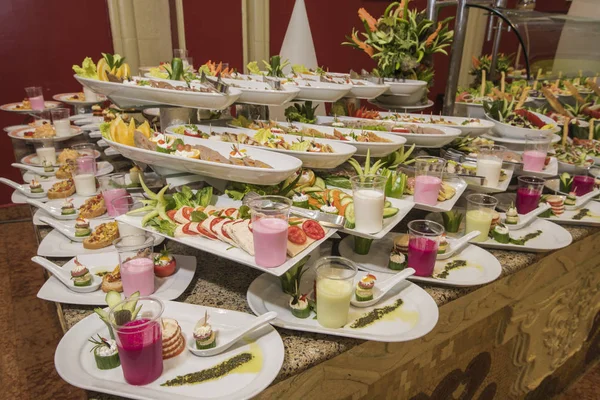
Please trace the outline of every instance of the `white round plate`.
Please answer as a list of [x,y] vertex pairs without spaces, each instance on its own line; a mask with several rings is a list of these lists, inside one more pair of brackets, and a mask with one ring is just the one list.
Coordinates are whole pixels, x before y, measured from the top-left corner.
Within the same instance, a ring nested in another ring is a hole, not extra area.
[[70,99],[72,96],[83,94],[79,93],[72,92],[74,93],[69,93],[57,94],[53,96],[53,99],[70,105],[85,106],[89,106],[103,102],[107,100],[105,96],[98,95],[98,101],[86,101]]
[[[461,287],[480,285],[492,282],[500,276],[502,269],[500,262],[491,253],[472,244],[468,244],[457,254],[445,260],[436,260],[433,277],[421,277],[413,275],[407,278],[412,281],[438,285]],[[339,243],[339,251],[341,256],[355,261],[360,269],[377,273],[394,274],[398,272],[388,268],[389,257],[393,244],[393,239],[399,233],[390,233],[382,239],[373,242],[370,251],[367,255],[359,255],[353,252],[353,236],[348,236]],[[437,275],[444,271],[445,266],[456,260],[466,260],[468,264],[464,267],[450,270],[446,278],[437,277]],[[450,244],[454,239],[448,238]]]
[[504,138],[522,140],[520,141],[525,141],[525,135],[529,134],[534,135],[542,133],[557,133],[560,129],[553,119],[542,114],[536,113],[534,112],[535,115],[547,124],[552,124],[555,128],[545,130],[524,128],[513,126],[496,120],[486,114],[486,118],[494,123],[493,131],[499,136]]
[[22,129],[31,127],[28,125],[12,125],[14,126],[9,126],[2,129],[7,133],[9,133],[13,131]]
[[[351,79],[349,73],[336,73],[328,72],[326,74],[327,80],[332,80],[338,84],[352,84],[352,89],[344,96],[349,98],[368,99],[372,99],[377,97],[386,92],[391,87],[387,84],[379,84],[363,79]],[[315,81],[320,81],[320,75],[301,74],[301,77],[306,80]],[[351,82],[348,83],[349,78]]]
[[5,111],[19,113],[35,113],[52,109],[61,106],[61,102],[51,101],[44,101],[45,109],[43,110],[21,109],[17,109],[17,106],[21,106],[23,103],[19,102],[0,105],[0,110]]
[[71,121],[75,121],[84,118],[88,118],[93,117],[93,113],[85,113],[81,114],[76,114],[69,117],[69,118]]
[[84,129],[83,127],[87,125],[94,124],[98,126],[103,122],[104,122],[104,117],[100,116],[89,116],[91,117],[86,117],[73,120],[73,124],[80,126]]
[[[400,342],[412,340],[422,337],[432,330],[438,321],[438,309],[437,305],[431,296],[417,285],[407,281],[402,282],[388,292],[381,302],[374,306],[363,308],[350,307],[348,322],[344,327],[336,329],[322,327],[316,319],[313,314],[305,319],[295,318],[289,308],[290,296],[282,292],[279,278],[264,273],[253,281],[247,291],[247,300],[250,307],[255,314],[260,316],[270,311],[275,311],[279,316],[270,323],[276,326],[288,329],[385,342]],[[377,321],[363,328],[350,328],[352,322],[375,309],[395,303],[397,299],[401,299],[403,303],[398,310],[392,313],[393,317]],[[314,268],[310,268],[302,277],[299,289],[301,293],[308,293],[312,290],[315,277]],[[386,274],[375,274],[381,283],[392,275]],[[360,272],[355,276],[356,281],[361,279],[366,273]]]
[[301,101],[334,102],[345,96],[352,89],[352,85],[342,84],[336,84],[324,82],[309,81],[302,79],[296,79],[292,82],[282,83],[282,86],[286,87],[286,86],[298,88],[300,91],[296,96],[296,100]]
[[[164,300],[173,300],[182,294],[189,285],[196,271],[197,261],[195,256],[174,255],[177,264],[175,274],[164,278],[154,277],[155,291],[152,296]],[[99,289],[93,292],[87,293],[75,292],[69,289],[55,277],[51,276],[44,284],[38,292],[37,297],[44,300],[68,304],[95,305],[106,306],[106,293]],[[92,274],[112,271],[119,262],[118,253],[114,252],[97,254],[84,254],[77,257],[78,261],[89,269]],[[74,258],[61,267],[66,279],[70,279],[70,272],[74,265]]]
[[[522,147],[519,147],[520,151],[524,151],[524,146],[526,143],[526,139],[517,139],[498,136],[497,134],[485,134],[481,137],[492,140],[495,142],[502,143],[503,145],[508,144],[520,145]],[[552,144],[557,143],[561,140],[561,137],[557,135],[553,135],[551,142]]]
[[230,79],[224,78],[222,81],[242,91],[242,93],[236,102],[240,103],[273,106],[279,106],[289,102],[293,99],[300,93],[300,89],[291,85],[282,85],[280,90],[274,90],[267,82],[251,81],[245,81],[237,79]]
[[[49,139],[34,138],[30,136],[26,136],[27,133],[32,133],[35,131],[35,127],[29,127],[10,131],[7,135],[13,139],[24,140],[34,142],[39,141],[43,141],[47,142]],[[82,129],[75,126],[70,126],[70,135],[66,136],[54,136],[51,140],[55,142],[59,142],[68,140],[73,138],[83,133]]]
[[[558,173],[561,173],[566,172],[573,175],[580,174],[588,175],[587,174],[588,169],[589,171],[589,167],[585,167],[577,166],[573,164],[567,163],[559,160],[558,163]],[[587,160],[592,160],[592,158],[588,156]],[[592,165],[594,164],[589,164]]]
[[369,103],[378,107],[392,111],[398,111],[403,110],[404,112],[411,111],[421,111],[431,107],[435,104],[432,100],[428,100],[426,104],[421,104],[410,106],[399,106],[388,104],[384,104],[376,100],[369,100]]
[[[279,373],[284,359],[284,346],[281,338],[275,329],[268,325],[249,334],[223,353],[212,357],[199,357],[186,350],[178,356],[164,361],[163,374],[155,381],[145,386],[135,386],[127,384],[123,377],[122,366],[109,370],[99,370],[90,351],[93,345],[87,339],[98,334],[108,338],[108,330],[97,314],[93,313],[76,324],[63,336],[56,350],[54,359],[55,367],[59,375],[70,384],[84,389],[136,399],[170,400],[175,398],[185,400],[209,400],[249,399],[257,395],[269,386]],[[208,310],[211,325],[218,331],[224,332],[238,330],[252,323],[257,318],[252,315],[240,312],[171,301],[163,301],[164,305],[163,317],[177,319],[186,340],[190,340],[195,324]],[[173,387],[161,386],[165,381],[173,379],[179,376],[211,368],[237,355],[247,351],[255,353],[263,361],[258,373],[236,373],[235,370],[222,378],[198,384]]]
[[403,80],[399,80],[399,81],[387,78],[383,79],[385,84],[389,85],[389,88],[387,92],[393,95],[410,95],[421,90],[427,86],[427,82],[418,80],[409,80],[411,79]]
[[[74,77],[83,85],[88,87],[95,92],[104,95],[108,97],[121,108],[162,105],[166,104],[174,106],[211,109],[215,110],[219,109],[223,109],[229,106],[238,99],[241,94],[240,90],[231,87],[228,94],[208,92],[196,92],[157,88],[146,86],[140,86],[128,84],[102,81],[84,78],[75,75]],[[175,86],[183,86],[187,83],[178,81],[169,81],[169,83]],[[153,78],[149,78],[133,77],[133,79],[154,80]]]
[[380,117],[385,118],[383,117],[397,118],[399,122],[423,124],[427,124],[435,126],[459,129],[461,132],[461,136],[466,136],[477,137],[488,132],[494,125],[492,122],[485,119],[480,119],[476,122],[469,122],[469,120],[475,118],[468,118],[438,115],[418,114],[403,114],[387,112],[380,112]]
[[[96,177],[107,175],[114,171],[114,166],[106,161],[97,161],[97,168]],[[49,177],[45,178],[37,176],[30,172],[26,172],[23,176],[24,181],[28,182],[35,178],[39,181],[43,183],[50,182],[54,183],[63,179],[58,179],[54,176]]]
[[[329,144],[335,152],[333,153],[325,153],[276,149],[265,146],[253,146],[261,149],[289,155],[297,158],[302,161],[303,166],[308,168],[329,169],[334,168],[345,162],[356,152],[356,148],[352,145],[339,142],[334,142],[321,139],[310,139],[315,142]],[[222,133],[243,134],[252,137],[256,134],[256,131],[251,130],[222,127],[212,127],[204,125],[196,125],[200,131],[209,134],[212,132],[217,133]],[[299,140],[298,136],[282,134],[277,136],[281,137],[288,143],[293,143]],[[195,144],[204,144],[202,140],[192,137],[185,137],[186,143]],[[166,133],[177,135],[173,130],[184,125],[173,125],[166,129]],[[210,140],[216,140],[215,136]]]
[[[23,157],[20,162],[23,164],[34,166],[42,166],[42,165],[36,153],[34,153]],[[101,154],[98,150],[94,150],[94,155],[96,159],[99,158]],[[57,158],[60,153],[60,151],[57,151]]]
[[425,88],[423,88],[411,94],[401,95],[403,94],[382,94],[381,96],[377,97],[375,101],[389,106],[400,107],[409,107],[414,106],[420,104],[425,94]]

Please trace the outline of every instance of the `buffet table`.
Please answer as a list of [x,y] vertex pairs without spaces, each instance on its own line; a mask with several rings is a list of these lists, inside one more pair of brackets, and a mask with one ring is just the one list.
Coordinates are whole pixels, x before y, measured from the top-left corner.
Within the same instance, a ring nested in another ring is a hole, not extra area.
[[[426,399],[430,393],[467,391],[472,394],[510,393],[519,398],[536,389],[549,395],[567,384],[591,362],[597,359],[600,348],[600,283],[599,228],[569,228],[574,243],[566,248],[549,254],[537,254],[491,250],[503,266],[502,277],[490,284],[473,288],[447,288],[423,286],[440,307],[440,319],[434,330],[423,338],[405,343],[380,343],[279,329],[285,345],[285,358],[283,366],[275,382],[257,398],[311,398],[388,397]],[[198,268],[192,284],[177,300],[184,302],[252,313],[246,302],[246,290],[260,272],[174,242],[168,242],[169,249],[176,254],[195,255],[198,259]],[[62,325],[67,330],[92,312],[92,307],[57,304]],[[107,399],[116,397],[92,393],[89,397]],[[39,234],[43,237],[50,229],[39,226]],[[539,384],[550,374],[544,385]]]

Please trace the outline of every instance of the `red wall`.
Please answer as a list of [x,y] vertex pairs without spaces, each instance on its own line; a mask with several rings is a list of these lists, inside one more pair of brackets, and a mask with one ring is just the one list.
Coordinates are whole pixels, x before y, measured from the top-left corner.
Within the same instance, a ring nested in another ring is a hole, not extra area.
[[[72,64],[81,62],[85,56],[92,56],[95,60],[100,57],[100,52],[113,52],[107,5],[105,1],[95,0],[62,0],[58,1],[22,0],[0,0],[0,61],[0,76],[2,76],[2,90],[0,90],[0,104],[21,101],[25,96],[24,87],[35,85],[43,86],[45,98],[50,101],[53,94],[82,90],[73,77]],[[20,181],[20,173],[9,165],[14,161],[11,141],[4,132],[0,130],[0,175]],[[23,123],[23,117],[6,112],[0,111],[0,128]],[[9,204],[12,190],[4,185],[0,185],[0,204]]]
[[193,57],[195,66],[199,66],[209,60],[220,62],[228,62],[230,67],[234,67],[241,71],[243,70],[243,43],[241,1],[211,1],[183,0],[186,44],[190,57]]

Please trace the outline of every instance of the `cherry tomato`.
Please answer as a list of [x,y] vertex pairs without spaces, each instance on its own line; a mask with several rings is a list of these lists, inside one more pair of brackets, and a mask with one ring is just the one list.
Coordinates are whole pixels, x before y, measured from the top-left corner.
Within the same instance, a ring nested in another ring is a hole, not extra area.
[[154,272],[155,276],[160,277],[167,277],[172,275],[175,273],[176,265],[176,261],[174,257],[170,262],[163,266],[164,265],[156,264],[154,266]]
[[306,233],[301,229],[297,226],[290,226],[288,229],[288,240],[293,243],[296,244],[300,245],[305,243],[307,239]]
[[325,236],[325,232],[319,223],[313,220],[306,220],[302,225],[302,229],[310,239],[319,240]]

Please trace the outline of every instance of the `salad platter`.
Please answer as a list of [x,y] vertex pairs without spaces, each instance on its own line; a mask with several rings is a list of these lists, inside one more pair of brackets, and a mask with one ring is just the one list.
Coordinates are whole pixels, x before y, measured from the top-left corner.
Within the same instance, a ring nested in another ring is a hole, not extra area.
[[[467,244],[459,253],[447,259],[436,261],[432,276],[424,277],[412,275],[407,278],[412,281],[442,286],[465,287],[485,284],[493,281],[501,275],[502,269],[500,262],[486,250],[472,244]],[[398,233],[389,233],[383,238],[372,243],[369,253],[365,255],[360,255],[354,252],[353,237],[349,236],[340,241],[339,250],[341,256],[352,260],[357,263],[359,269],[379,274],[394,274],[399,272],[388,267],[394,244],[394,237],[398,236]],[[455,239],[447,239],[451,249]]]
[[[274,310],[278,315],[276,319],[271,322],[275,326],[287,329],[386,342],[402,342],[416,339],[425,335],[432,330],[437,322],[439,313],[437,305],[431,296],[418,286],[407,281],[401,282],[391,289],[377,305],[364,308],[360,308],[350,305],[348,324],[338,329],[322,327],[317,320],[310,315],[306,318],[297,318],[290,310],[289,304],[291,296],[283,292],[279,280],[275,277],[268,274],[263,274],[254,280],[248,289],[247,300],[250,307],[256,315],[261,315]],[[300,293],[306,293],[312,290],[315,278],[315,272],[312,267],[302,276],[299,287]],[[377,282],[383,282],[393,275],[376,273]],[[355,283],[365,276],[365,272],[358,272],[355,278]],[[383,310],[387,311],[385,320],[378,312]],[[374,319],[370,316],[378,315]],[[364,323],[370,319],[371,323]]]
[[229,86],[240,90],[241,94],[237,101],[239,103],[272,106],[280,106],[285,104],[292,100],[300,93],[300,89],[289,85],[281,85],[281,89],[277,90],[272,87],[269,83],[255,80],[244,80],[223,78],[223,82],[229,85]]
[[299,92],[296,96],[296,100],[323,102],[334,102],[340,99],[349,93],[353,87],[351,84],[341,84],[316,81],[301,79],[294,79],[282,78],[282,87],[290,87],[299,89]]
[[134,77],[121,83],[97,80],[74,75],[78,82],[94,91],[107,97],[121,108],[146,106],[167,105],[183,107],[213,109],[223,109],[231,105],[241,96],[242,92],[238,89],[230,88],[227,93],[217,92],[202,84],[191,85],[188,89],[186,82],[177,81],[169,81],[161,79],[140,77]]
[[406,138],[397,135],[384,133],[331,127],[319,125],[298,123],[288,123],[272,121],[266,122],[256,121],[243,128],[250,130],[269,129],[272,133],[279,134],[283,134],[324,139],[329,142],[334,141],[342,142],[354,146],[357,150],[355,154],[360,156],[364,156],[369,152],[372,157],[382,157],[392,153],[398,149],[406,143]]
[[70,126],[70,134],[65,136],[57,136],[50,125],[50,129],[43,129],[44,126],[38,127],[32,126],[34,127],[29,127],[12,131],[8,133],[8,136],[13,139],[24,140],[33,142],[38,141],[46,141],[50,140],[57,142],[68,140],[82,134],[83,132],[81,128],[74,126]]
[[40,111],[44,111],[56,108],[62,105],[60,102],[54,101],[44,101],[45,109],[43,110],[33,110],[29,101],[27,99],[22,102],[18,102],[0,105],[0,110],[5,111],[17,113],[39,113]]
[[322,74],[314,74],[302,73],[301,77],[306,80],[315,81],[319,81],[337,84],[350,85],[352,86],[351,90],[344,96],[349,98],[366,99],[373,99],[388,91],[391,85],[385,84],[378,84],[365,79],[359,79],[352,78],[350,74],[325,72]]
[[180,151],[176,149],[178,139],[184,147],[187,141],[161,134],[148,138],[136,130],[134,146],[124,144],[105,138],[110,146],[124,156],[132,160],[171,170],[193,173],[215,178],[265,185],[276,184],[284,180],[301,167],[302,163],[299,159],[287,155],[271,152],[247,145],[233,146],[228,143],[203,139],[196,139],[193,146],[188,144],[189,150],[184,149]]
[[440,147],[450,143],[459,136],[461,135],[461,131],[455,128],[435,125],[397,122],[392,120],[374,120],[346,117],[318,117],[318,123],[328,127],[335,128],[342,132],[349,129],[362,130],[378,134],[397,135],[405,138],[407,144],[414,144],[419,147]]
[[395,121],[404,123],[425,124],[458,129],[461,131],[461,136],[467,136],[476,137],[488,132],[494,126],[493,122],[484,119],[472,118],[467,118],[450,116],[419,114],[406,114],[387,112],[380,112],[379,114],[381,119]]
[[394,104],[384,103],[378,100],[381,96],[378,99],[368,100],[369,103],[377,107],[390,111],[398,112],[399,111],[407,112],[412,111],[421,111],[431,107],[435,104],[432,100],[428,100],[424,103],[419,104],[402,106]]
[[101,95],[97,95],[97,99],[94,101],[86,100],[85,94],[82,92],[74,92],[68,93],[57,94],[53,96],[53,99],[60,102],[70,105],[79,106],[89,106],[106,101],[106,97]]
[[[91,352],[94,346],[87,340],[91,337],[109,337],[106,325],[95,313],[78,322],[64,335],[57,347],[54,359],[55,367],[59,375],[70,384],[84,389],[136,399],[146,399],[165,400],[176,398],[181,399],[199,399],[224,400],[234,398],[252,398],[268,387],[279,373],[284,359],[284,347],[281,338],[275,329],[268,325],[248,334],[241,340],[221,354],[209,357],[200,357],[185,349],[177,355],[163,361],[163,371],[159,378],[152,383],[141,386],[130,385],[125,381],[121,365],[109,370],[99,370]],[[171,301],[164,301],[163,320],[180,329],[185,342],[193,339],[192,334],[200,316],[210,315],[210,323],[219,334],[226,337],[253,323],[257,317],[240,312]],[[177,377],[220,369],[232,359],[250,359],[240,367],[232,369],[220,375],[218,379],[209,379],[191,384],[177,384]]]
[[[195,256],[173,255],[176,270],[172,275],[163,277],[154,276],[154,291],[153,296],[162,300],[174,300],[182,294],[191,282],[196,270],[197,261]],[[92,292],[84,293],[72,291],[52,274],[38,292],[37,297],[44,300],[68,304],[95,305],[106,306],[106,293],[110,289],[102,288]],[[84,254],[70,260],[61,267],[65,280],[71,280],[71,271],[76,265],[75,261],[86,267],[91,274],[100,278],[113,273],[120,260],[116,252],[110,253]],[[155,258],[160,257],[157,253]],[[114,279],[111,284],[115,283]]]
[[319,168],[323,169],[334,168],[345,162],[356,152],[356,148],[352,145],[339,142],[333,142],[316,138],[309,140],[292,135],[276,134],[267,129],[256,131],[251,131],[233,128],[217,127],[202,125],[173,125],[166,129],[166,133],[176,135],[187,135],[186,142],[203,144],[195,139],[203,139],[255,146],[262,149],[290,155],[302,161],[303,166],[309,168]]

